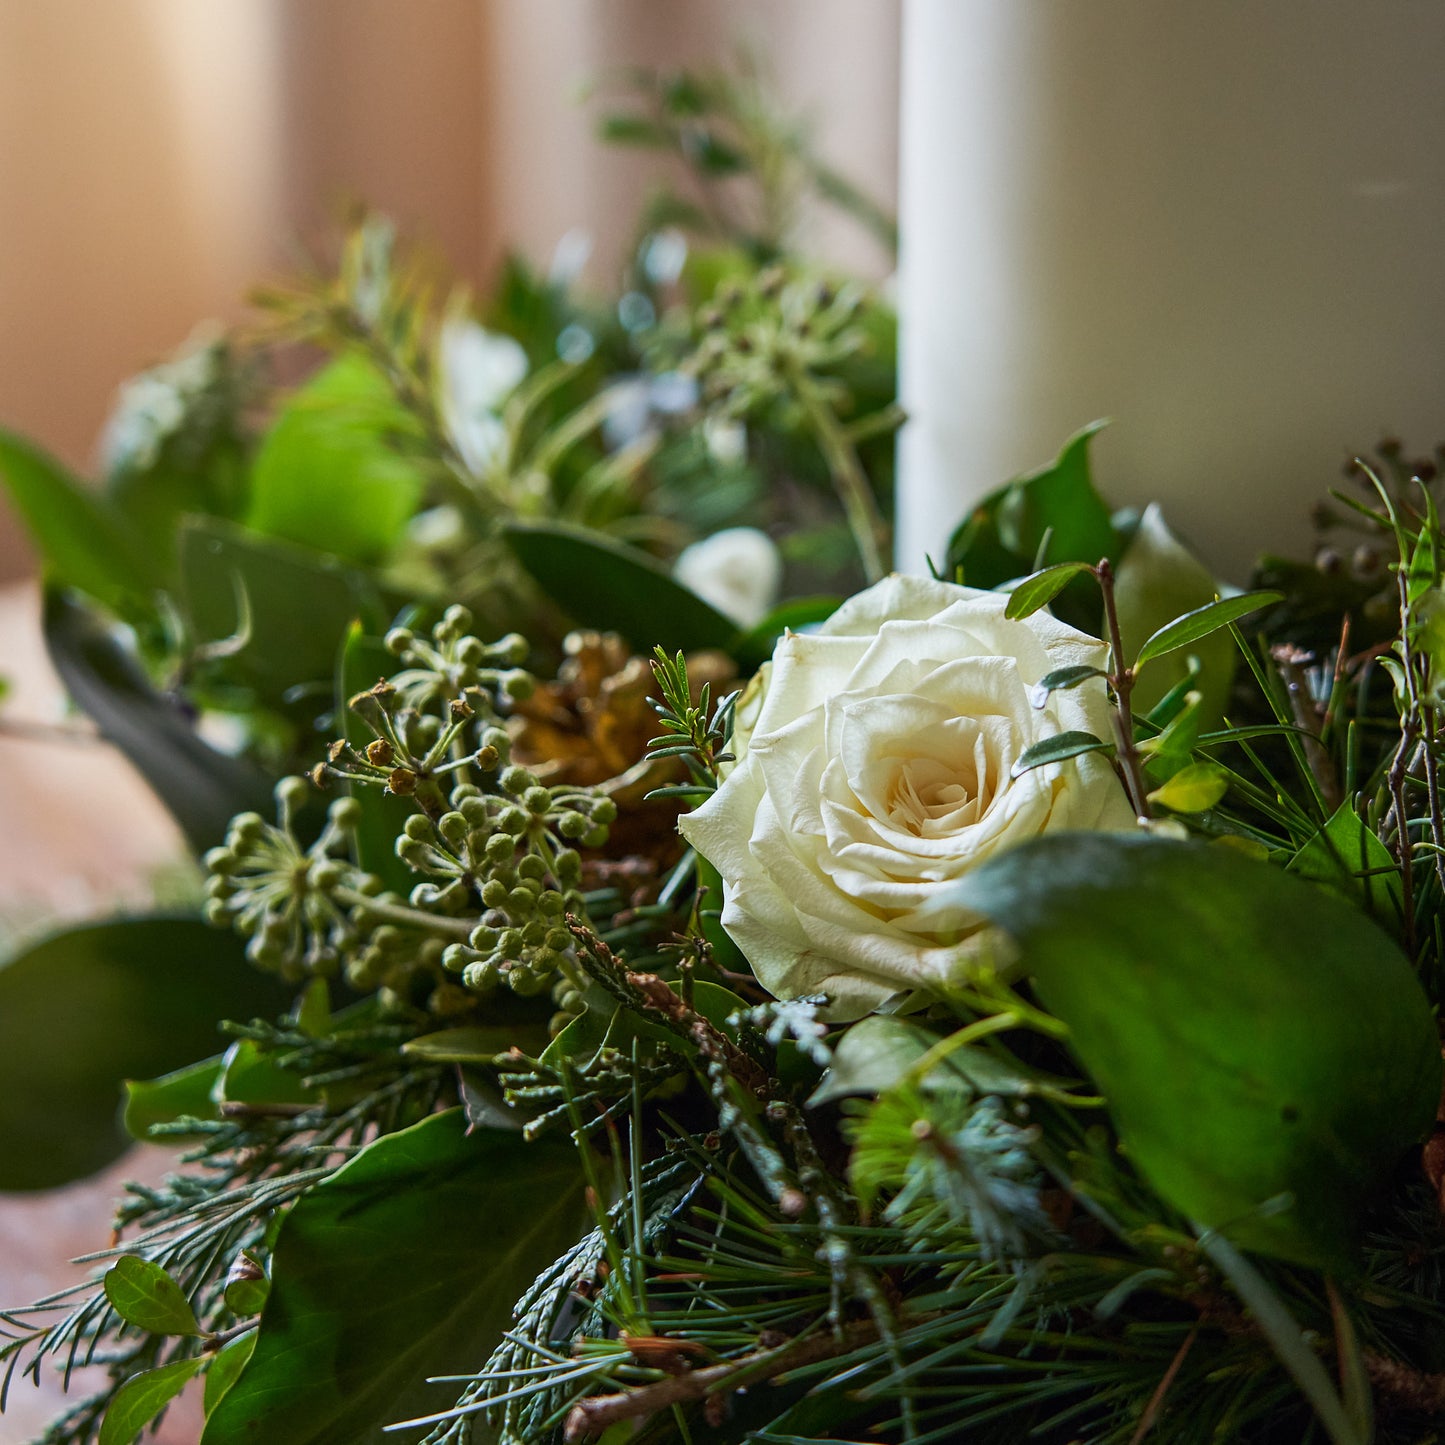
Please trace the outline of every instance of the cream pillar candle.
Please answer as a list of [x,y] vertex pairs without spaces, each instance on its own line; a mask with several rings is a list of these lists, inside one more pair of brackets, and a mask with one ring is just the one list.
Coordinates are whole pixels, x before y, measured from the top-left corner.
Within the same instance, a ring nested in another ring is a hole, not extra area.
[[1307,508],[1339,479],[1342,463],[1390,431],[1423,453],[1445,438],[1445,289],[1439,261],[1445,224],[1445,7],[1422,0],[1203,0],[1174,5],[1144,0],[904,0],[900,287],[902,396],[912,416],[900,444],[899,567],[914,571],[943,554],[950,528],[985,491],[1051,458],[1068,435],[1099,416],[1115,423],[1095,444],[1096,473],[1115,502],[1161,500],[1175,527],[1227,575],[1242,577],[1258,548],[1304,546]]

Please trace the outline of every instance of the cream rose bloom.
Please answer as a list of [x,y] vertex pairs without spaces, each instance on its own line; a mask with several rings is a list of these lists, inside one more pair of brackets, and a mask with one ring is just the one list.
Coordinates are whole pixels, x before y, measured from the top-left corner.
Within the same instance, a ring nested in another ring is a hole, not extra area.
[[1043,676],[1064,666],[1106,664],[1103,644],[1041,612],[1018,622],[1004,618],[1006,596],[913,577],[892,576],[849,600],[815,635],[787,634],[740,705],[734,748],[738,760],[714,796],[680,822],[683,834],[723,878],[722,924],[748,957],[761,983],[779,998],[826,994],[830,1019],[856,1019],[891,999],[967,977],[972,936],[983,921],[946,900],[945,885],[997,853],[1053,829],[1129,829],[1135,818],[1108,759],[1093,753],[1011,777],[1011,767],[1028,746],[1062,731],[1082,730],[1109,737],[1109,707],[1101,680],[1050,693],[1037,709],[1029,691]]

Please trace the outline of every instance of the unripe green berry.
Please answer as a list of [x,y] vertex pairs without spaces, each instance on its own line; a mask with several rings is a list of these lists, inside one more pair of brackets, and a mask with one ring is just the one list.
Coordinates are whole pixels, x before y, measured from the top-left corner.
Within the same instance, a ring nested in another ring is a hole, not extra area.
[[224,877],[234,873],[239,866],[239,860],[230,849],[223,847],[214,847],[207,851],[203,858],[204,866],[213,875]]
[[334,826],[344,832],[351,832],[360,825],[363,812],[363,807],[359,799],[352,797],[342,797],[332,802],[329,809],[329,817]]
[[501,684],[503,693],[512,701],[521,701],[530,697],[535,689],[535,680],[529,673],[519,669],[509,671],[503,675]]
[[274,791],[278,803],[283,809],[292,810],[303,807],[310,793],[310,786],[305,778],[289,776],[281,779],[277,784]]
[[537,779],[529,770],[519,765],[514,765],[505,769],[501,774],[499,780],[500,784],[505,791],[514,795],[521,794],[537,784]]
[[411,629],[402,627],[390,629],[385,637],[385,648],[394,655],[399,657],[412,646],[415,639]]
[[507,905],[509,891],[501,880],[496,878],[492,878],[482,885],[481,894],[482,903],[489,908],[504,909]]
[[532,814],[539,817],[544,816],[549,812],[552,806],[551,791],[547,788],[538,785],[527,788],[521,798],[522,805]]
[[472,932],[469,937],[469,942],[472,949],[479,953],[491,953],[496,949],[498,941],[498,930],[480,923]]
[[218,898],[211,898],[204,906],[203,915],[207,923],[215,927],[224,927],[229,926],[231,919],[231,914],[224,901]]
[[616,820],[618,813],[617,804],[610,798],[603,796],[593,799],[590,816],[597,822],[603,824],[610,824]]
[[470,826],[464,814],[454,810],[443,815],[438,822],[437,828],[443,838],[454,847],[460,846],[470,830]]
[[327,892],[341,883],[347,871],[345,865],[334,859],[323,859],[312,866],[309,872],[309,882],[312,887],[322,892]]
[[487,861],[495,865],[507,864],[515,855],[516,843],[513,837],[506,833],[495,833],[487,839],[484,852]]
[[520,860],[517,866],[517,870],[519,877],[525,880],[542,881],[546,876],[546,865],[540,857],[534,854],[529,854]]
[[499,973],[495,964],[488,960],[468,964],[462,975],[464,986],[474,993],[486,996],[495,990],[499,981]]
[[518,807],[512,806],[503,809],[496,819],[498,830],[516,837],[522,836],[530,826],[531,819],[525,810]]
[[601,848],[606,844],[609,834],[607,827],[601,824],[595,824],[582,837],[580,841],[584,847],[591,849]]
[[433,830],[431,822],[424,814],[416,813],[407,818],[403,828],[406,837],[415,841],[430,841],[433,836]]

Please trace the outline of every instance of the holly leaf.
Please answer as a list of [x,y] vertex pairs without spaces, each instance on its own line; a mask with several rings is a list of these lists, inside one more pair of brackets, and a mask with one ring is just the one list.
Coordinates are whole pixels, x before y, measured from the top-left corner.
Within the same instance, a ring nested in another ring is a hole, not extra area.
[[381,1445],[383,1426],[407,1415],[451,1406],[455,1388],[413,1387],[428,1376],[477,1366],[510,1324],[512,1305],[543,1267],[578,1237],[584,1224],[580,1172],[571,1142],[548,1139],[526,1144],[518,1132],[467,1128],[458,1108],[376,1141],[295,1205],[282,1224],[272,1261],[272,1283],[254,1353],[239,1380],[212,1410],[201,1445]]

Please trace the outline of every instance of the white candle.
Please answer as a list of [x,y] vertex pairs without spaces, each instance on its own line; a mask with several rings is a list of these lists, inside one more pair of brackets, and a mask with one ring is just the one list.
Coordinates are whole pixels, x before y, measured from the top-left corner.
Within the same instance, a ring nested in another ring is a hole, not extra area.
[[902,400],[912,416],[900,444],[898,565],[914,572],[943,555],[950,529],[973,501],[1011,477],[1049,461],[1069,434],[1099,416],[1115,422],[1095,444],[1096,480],[1116,504],[1160,500],[1175,527],[1223,572],[1240,578],[1262,546],[1300,553],[1308,543],[1307,508],[1339,480],[1342,463],[1391,432],[1426,454],[1445,434],[1445,7],[1416,0],[1194,0],[1189,5],[1138,0],[904,0],[900,287]]

